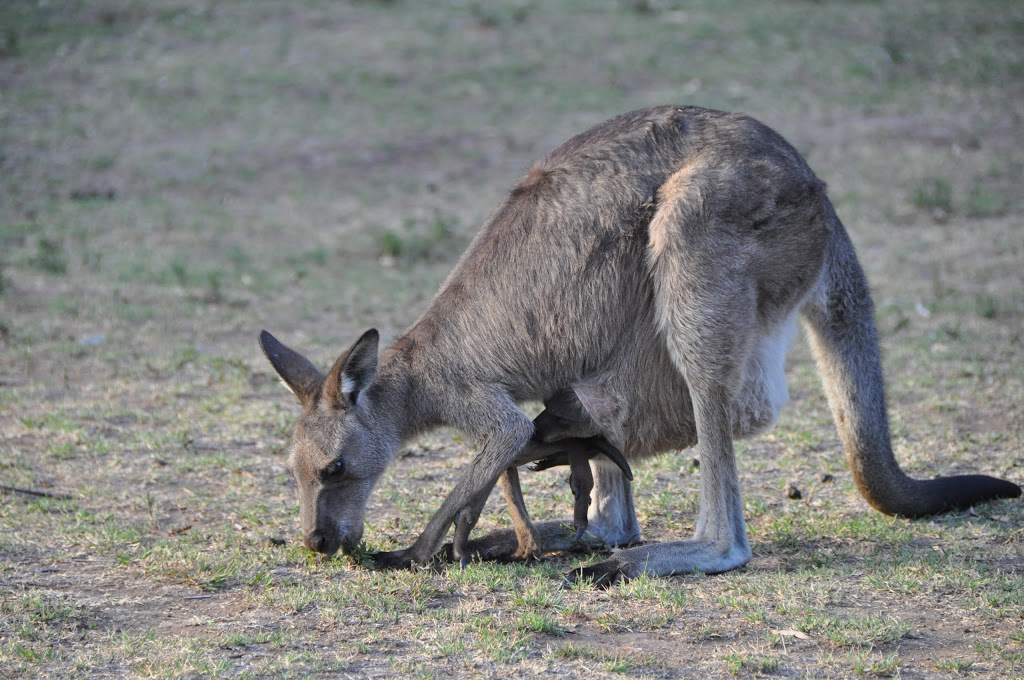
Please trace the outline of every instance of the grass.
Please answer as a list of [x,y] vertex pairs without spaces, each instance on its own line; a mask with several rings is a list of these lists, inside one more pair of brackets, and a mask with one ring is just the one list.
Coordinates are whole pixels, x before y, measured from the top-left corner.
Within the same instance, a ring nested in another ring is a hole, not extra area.
[[885,656],[863,652],[857,653],[851,652],[848,656],[854,672],[858,675],[864,675],[880,677],[893,677],[899,675],[899,661],[897,655],[893,654]]
[[607,672],[621,674],[665,671],[659,667],[658,660],[651,656],[631,650],[611,653],[590,646],[567,643],[555,648],[550,656],[558,660],[575,661],[581,662],[591,667],[596,666]]
[[731,653],[723,656],[723,660],[729,673],[736,676],[742,675],[747,676],[770,675],[779,670],[780,661],[777,657],[740,654]]
[[[800,344],[790,358],[792,402],[776,430],[737,446],[754,561],[727,575],[640,579],[604,591],[584,585],[562,589],[561,574],[598,556],[555,557],[530,565],[486,564],[375,574],[349,559],[320,560],[301,548],[295,494],[283,461],[297,409],[256,348],[256,333],[266,327],[325,366],[367,326],[393,338],[415,319],[481,223],[528,164],[588,125],[628,109],[667,101],[743,110],[777,128],[802,151],[830,189],[871,280],[882,337],[895,448],[906,469],[919,478],[974,470],[1016,479],[1024,446],[1020,192],[1024,142],[1014,120],[1024,96],[1023,9],[1016,3],[935,7],[925,2],[820,3],[602,2],[534,3],[263,3],[103,2],[0,4],[0,480],[47,496],[0,490],[0,668],[4,677],[64,676],[591,675],[1006,676],[1024,669],[1020,577],[1021,503],[998,503],[936,519],[908,522],[873,513],[855,493],[808,351]],[[366,534],[371,550],[410,543],[471,456],[472,444],[455,432],[436,432],[411,445],[371,499]],[[685,451],[636,467],[637,506],[646,540],[685,539],[694,525],[700,474]],[[539,519],[565,519],[572,500],[563,477],[552,471],[523,476],[530,511]],[[509,524],[497,494],[484,510],[480,532]],[[799,501],[785,497],[787,483],[803,491]]]

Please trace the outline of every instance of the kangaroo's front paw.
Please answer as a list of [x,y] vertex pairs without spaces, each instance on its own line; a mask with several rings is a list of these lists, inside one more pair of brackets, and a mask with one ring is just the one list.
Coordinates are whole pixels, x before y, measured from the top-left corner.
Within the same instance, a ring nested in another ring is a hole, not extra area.
[[392,570],[409,569],[413,566],[414,561],[410,554],[409,550],[401,550],[397,551],[383,551],[370,555],[370,561],[373,568],[380,570]]
[[639,571],[627,561],[612,556],[612,558],[590,565],[569,571],[564,575],[569,584],[580,582],[590,582],[601,588],[608,588],[619,582],[627,581],[639,575]]

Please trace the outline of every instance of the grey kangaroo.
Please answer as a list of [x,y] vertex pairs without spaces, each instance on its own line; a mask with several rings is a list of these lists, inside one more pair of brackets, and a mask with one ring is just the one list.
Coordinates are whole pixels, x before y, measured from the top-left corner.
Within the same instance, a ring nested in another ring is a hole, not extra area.
[[[310,362],[263,331],[260,344],[279,375],[303,406],[288,461],[298,484],[305,545],[324,554],[352,550],[361,541],[365,509],[371,490],[404,441],[432,427],[448,425],[480,438],[482,447],[411,548],[375,555],[376,565],[395,568],[430,561],[455,520],[470,529],[494,483],[530,448],[535,426],[517,405],[572,391],[594,429],[633,461],[664,450],[694,446],[700,463],[701,498],[694,536],[690,540],[630,547],[577,573],[605,584],[642,574],[715,573],[737,568],[750,558],[732,438],[759,433],[772,424],[786,396],[782,362],[798,316],[806,328],[854,480],[868,503],[885,513],[912,518],[967,507],[977,502],[1021,495],[1016,484],[979,474],[916,481],[899,469],[890,444],[879,351],[868,286],[849,238],[826,195],[825,186],[782,136],[748,116],[669,105],[620,115],[567,141],[530,169],[483,226],[420,319],[378,357],[378,332],[366,331],[323,376]],[[629,482],[616,464],[600,456],[591,461],[594,485],[587,534],[611,545],[627,545],[640,539]],[[485,558],[515,551],[518,539],[505,532],[465,543]],[[559,547],[557,522],[536,527],[543,548]]]

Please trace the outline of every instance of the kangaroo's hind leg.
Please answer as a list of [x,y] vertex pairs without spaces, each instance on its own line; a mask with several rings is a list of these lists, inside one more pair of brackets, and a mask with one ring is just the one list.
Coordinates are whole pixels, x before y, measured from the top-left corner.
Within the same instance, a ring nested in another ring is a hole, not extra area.
[[703,341],[688,341],[683,364],[692,397],[698,440],[696,450],[700,461],[701,499],[694,535],[690,540],[671,543],[646,545],[621,551],[608,560],[585,568],[571,577],[590,578],[603,585],[611,584],[620,578],[631,578],[643,574],[658,576],[692,572],[719,573],[745,564],[751,556],[746,530],[737,467],[733,448],[730,405],[738,387],[738,378],[726,357],[745,350],[737,346],[726,356],[710,348],[725,340],[716,334]]
[[685,168],[675,182],[663,188],[663,203],[650,226],[652,271],[658,324],[676,369],[680,371],[689,386],[697,435],[696,451],[700,461],[701,497],[694,535],[690,540],[641,546],[618,552],[609,559],[570,574],[570,578],[587,578],[604,585],[643,574],[655,576],[693,572],[718,573],[743,565],[752,557],[747,537],[732,437],[732,404],[742,384],[745,360],[750,357],[764,331],[759,326],[757,278],[751,273],[740,233],[688,201],[700,201],[701,191],[687,196],[693,176]]

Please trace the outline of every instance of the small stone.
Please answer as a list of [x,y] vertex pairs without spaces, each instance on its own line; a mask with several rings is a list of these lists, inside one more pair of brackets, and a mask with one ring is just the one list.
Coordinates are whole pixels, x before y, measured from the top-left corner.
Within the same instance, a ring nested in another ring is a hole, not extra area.
[[793,484],[791,483],[787,485],[786,494],[789,499],[797,500],[802,498],[802,492]]
[[821,482],[824,483],[830,483],[834,481],[834,477],[833,475],[828,473],[824,473],[821,478]]

